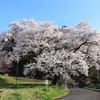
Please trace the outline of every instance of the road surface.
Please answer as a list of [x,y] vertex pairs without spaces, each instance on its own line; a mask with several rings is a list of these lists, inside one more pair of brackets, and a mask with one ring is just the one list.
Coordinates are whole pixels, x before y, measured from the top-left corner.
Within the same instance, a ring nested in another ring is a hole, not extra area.
[[70,94],[64,97],[57,99],[54,100],[100,100],[100,93],[98,92],[93,91],[85,89],[78,88],[74,88],[69,90],[71,91]]

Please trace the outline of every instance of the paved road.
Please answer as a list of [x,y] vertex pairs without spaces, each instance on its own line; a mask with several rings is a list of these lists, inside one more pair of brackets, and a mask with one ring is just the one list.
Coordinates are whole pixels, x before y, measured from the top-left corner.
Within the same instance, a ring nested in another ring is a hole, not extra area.
[[98,92],[93,91],[79,88],[74,88],[69,90],[71,91],[70,94],[62,98],[56,99],[57,100],[100,100],[100,93]]

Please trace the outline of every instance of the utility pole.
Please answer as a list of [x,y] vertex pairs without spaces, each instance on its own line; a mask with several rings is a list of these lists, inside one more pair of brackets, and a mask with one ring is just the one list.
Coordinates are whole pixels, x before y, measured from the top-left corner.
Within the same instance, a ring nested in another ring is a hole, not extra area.
[[66,83],[67,85],[66,78],[66,67],[65,70],[65,80],[64,87],[65,91],[67,88]]
[[16,86],[17,86],[18,74],[18,63],[17,61],[16,72]]

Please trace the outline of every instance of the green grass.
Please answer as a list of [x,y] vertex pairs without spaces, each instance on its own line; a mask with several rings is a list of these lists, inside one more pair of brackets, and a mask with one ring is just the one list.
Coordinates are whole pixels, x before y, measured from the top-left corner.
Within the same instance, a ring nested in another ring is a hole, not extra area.
[[100,92],[100,89],[92,88],[85,87],[87,88],[85,89],[87,89]]
[[16,87],[16,84],[15,77],[4,76],[0,75],[0,100],[52,100],[53,98],[60,97],[67,94],[68,93],[70,92],[68,90],[64,90],[64,87],[62,86],[56,86],[50,85],[46,87],[44,83],[44,81],[40,80],[28,79],[19,77],[18,79],[18,83]]

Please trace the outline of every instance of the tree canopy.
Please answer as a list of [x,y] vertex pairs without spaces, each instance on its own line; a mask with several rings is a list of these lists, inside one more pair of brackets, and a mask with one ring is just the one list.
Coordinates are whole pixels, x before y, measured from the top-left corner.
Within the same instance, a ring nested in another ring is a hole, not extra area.
[[28,19],[24,19],[19,21],[13,22],[9,25],[9,30],[2,34],[0,34],[0,56],[4,56],[0,58],[1,59],[2,59],[0,63],[1,63],[0,69],[4,70],[5,65],[4,67],[3,64],[10,65],[12,65],[13,61],[18,63],[22,58],[27,57],[27,55],[31,54],[31,61],[32,59],[35,61],[26,62],[24,66],[24,72],[22,72],[26,75],[33,71],[38,70],[47,74],[51,75],[51,76],[63,74],[66,72],[68,74],[79,75],[80,73],[83,74],[88,75],[88,69],[93,66],[95,66],[95,68],[99,70],[100,69],[99,64],[100,66],[100,33],[88,24],[88,22],[81,22],[73,27],[63,26],[65,27],[59,27],[50,22],[37,22],[33,19],[27,20]]

